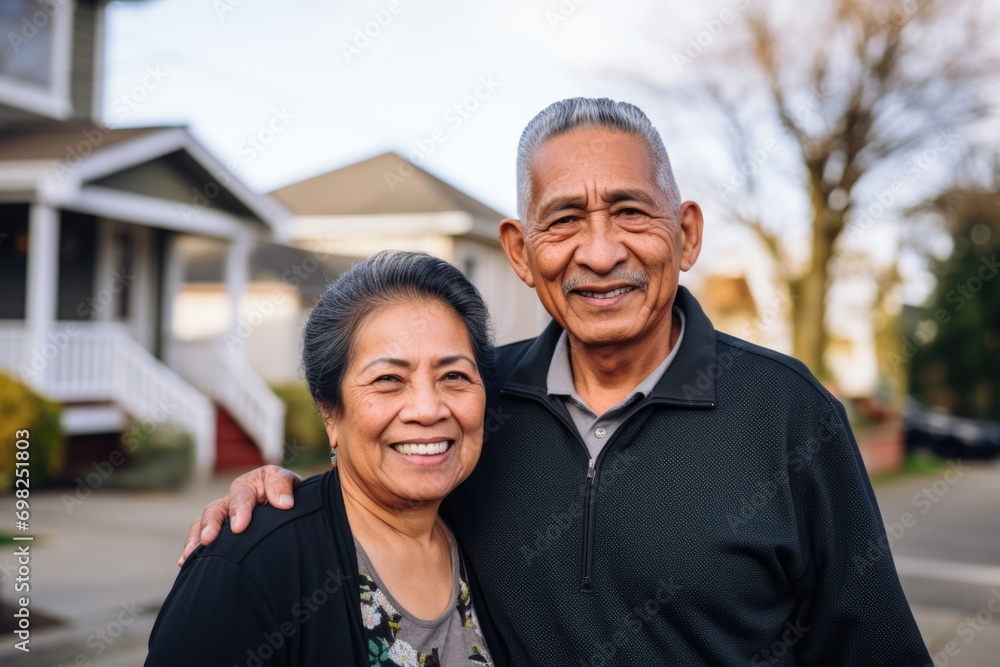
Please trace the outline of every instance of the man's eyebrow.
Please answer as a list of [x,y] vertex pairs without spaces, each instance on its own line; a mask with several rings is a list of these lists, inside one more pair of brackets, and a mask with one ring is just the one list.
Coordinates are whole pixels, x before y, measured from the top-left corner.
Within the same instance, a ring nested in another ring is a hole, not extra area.
[[[659,205],[654,198],[642,190],[634,189],[617,189],[608,192],[602,197],[602,201],[611,204],[623,201],[635,201],[651,207],[658,207]],[[586,209],[586,199],[577,195],[570,195],[555,198],[545,203],[540,207],[538,215],[540,219],[548,216],[557,211],[569,209]]]
[[616,203],[622,201],[636,201],[654,207],[658,206],[657,202],[648,194],[641,190],[619,189],[607,192],[602,198],[606,203]]
[[556,211],[567,209],[584,209],[586,206],[586,199],[576,195],[569,195],[555,198],[541,206],[538,214],[539,218],[543,218]]

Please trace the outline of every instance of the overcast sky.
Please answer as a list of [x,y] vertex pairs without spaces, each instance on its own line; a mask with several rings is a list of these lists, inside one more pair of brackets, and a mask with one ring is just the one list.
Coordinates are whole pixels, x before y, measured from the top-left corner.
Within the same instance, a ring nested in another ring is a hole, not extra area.
[[[197,139],[256,190],[268,191],[392,149],[505,214],[515,213],[514,164],[516,142],[526,122],[549,103],[570,96],[604,96],[636,102],[663,133],[684,198],[697,198],[706,213],[706,247],[698,268],[734,266],[736,273],[756,271],[745,249],[749,233],[726,223],[717,201],[718,175],[734,169],[716,143],[707,117],[675,99],[670,108],[644,84],[682,86],[698,80],[739,34],[740,21],[751,0],[707,0],[697,3],[627,0],[511,0],[504,2],[382,0],[150,0],[113,3],[108,7],[103,121],[111,127],[159,124],[187,124]],[[788,235],[806,247],[807,201],[801,187],[769,196],[788,223]],[[925,271],[914,269],[912,300],[920,301],[934,283]],[[929,174],[908,194],[915,198],[929,195],[937,182]],[[739,61],[725,67],[736,82],[743,76]],[[779,154],[765,168],[783,169]],[[690,50],[695,37],[703,44],[700,52]],[[735,20],[720,23],[724,10]]]
[[[164,123],[187,123],[200,141],[225,162],[236,161],[245,180],[256,189],[267,190],[393,149],[506,214],[514,212],[514,148],[524,124],[548,103],[569,96],[606,96],[637,101],[656,115],[648,97],[618,73],[653,67],[660,77],[680,74],[649,27],[664,16],[651,2],[608,2],[600,0],[516,0],[500,3],[446,1],[430,3],[407,0],[294,0],[279,3],[260,0],[156,0],[133,3],[112,3],[109,8],[104,121],[113,126]],[[266,129],[276,115],[287,119],[285,127],[272,138]],[[147,67],[158,71],[160,82],[141,90]],[[663,31],[666,38],[681,39],[682,31]]]

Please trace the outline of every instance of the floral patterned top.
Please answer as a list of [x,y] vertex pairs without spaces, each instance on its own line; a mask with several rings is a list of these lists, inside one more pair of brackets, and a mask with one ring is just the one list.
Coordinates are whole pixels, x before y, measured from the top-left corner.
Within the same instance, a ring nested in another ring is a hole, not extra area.
[[407,612],[392,596],[382,582],[361,545],[355,540],[359,566],[360,595],[361,613],[371,666],[436,667],[459,665],[492,666],[492,661],[486,647],[472,601],[464,564],[454,538],[449,531],[453,577],[453,588],[451,600],[443,614],[436,620],[422,620]]

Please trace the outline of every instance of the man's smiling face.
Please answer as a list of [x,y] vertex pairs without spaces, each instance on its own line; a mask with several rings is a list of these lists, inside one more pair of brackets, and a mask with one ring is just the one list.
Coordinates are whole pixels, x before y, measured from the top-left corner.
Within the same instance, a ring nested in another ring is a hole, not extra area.
[[528,285],[534,287],[547,312],[581,344],[598,346],[642,341],[668,329],[680,271],[692,266],[700,248],[701,212],[693,202],[686,202],[675,212],[660,185],[649,147],[637,136],[603,128],[582,128],[550,139],[537,149],[531,164],[531,196],[524,224],[505,219],[500,236],[513,267]]

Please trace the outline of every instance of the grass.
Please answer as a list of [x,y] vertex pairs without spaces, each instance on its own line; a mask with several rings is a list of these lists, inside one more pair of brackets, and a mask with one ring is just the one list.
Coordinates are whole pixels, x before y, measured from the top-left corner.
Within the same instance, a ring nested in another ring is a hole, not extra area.
[[871,481],[873,485],[889,483],[897,480],[933,476],[948,467],[949,460],[938,457],[925,451],[919,451],[906,455],[900,468],[895,471],[873,475]]

